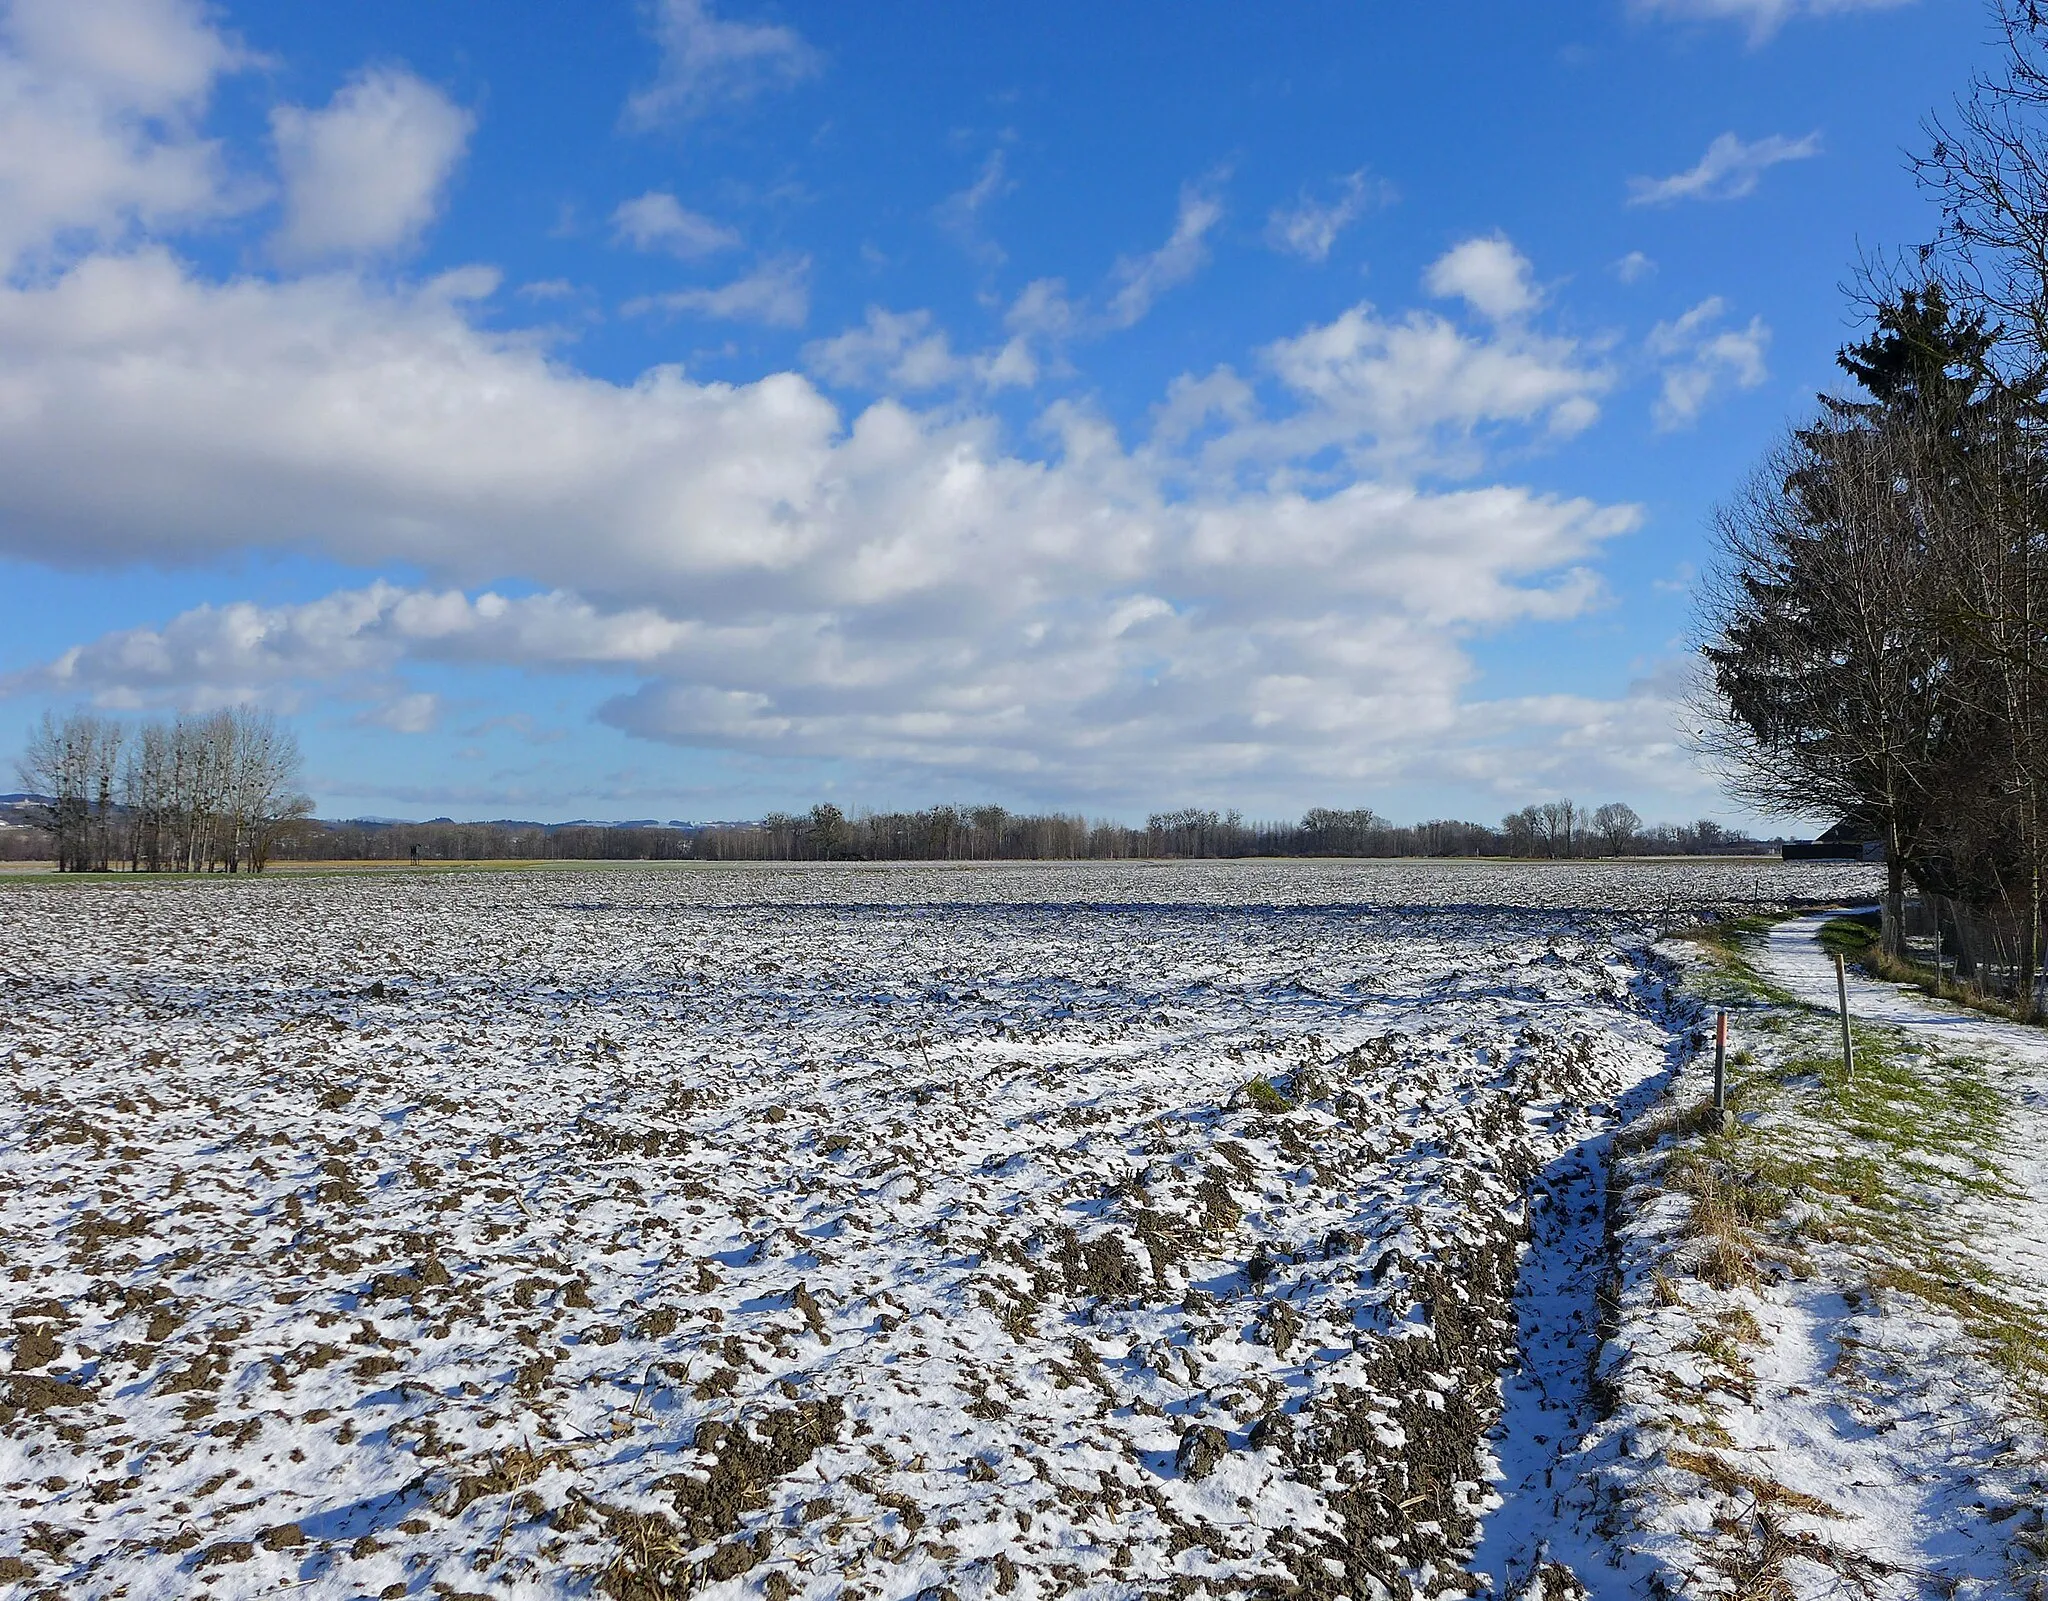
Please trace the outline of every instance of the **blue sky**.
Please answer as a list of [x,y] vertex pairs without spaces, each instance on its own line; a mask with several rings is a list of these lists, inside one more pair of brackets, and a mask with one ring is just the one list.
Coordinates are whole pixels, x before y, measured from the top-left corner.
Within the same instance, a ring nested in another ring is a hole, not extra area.
[[1988,62],[1987,17],[1965,0],[1587,0],[1564,6],[1335,4],[761,5],[750,0],[196,5],[175,0],[15,0],[0,7],[0,730],[76,704],[140,714],[250,700],[291,715],[326,815],[738,818],[827,796],[851,807],[979,798],[1122,817],[1193,802],[1284,816],[1316,804],[1483,818],[1560,792],[1665,816],[1736,815],[1684,752],[1687,592],[1712,506],[1822,386],[1851,327],[1840,287],[1861,252],[1917,244],[1936,222],[1905,168],[1922,120]]

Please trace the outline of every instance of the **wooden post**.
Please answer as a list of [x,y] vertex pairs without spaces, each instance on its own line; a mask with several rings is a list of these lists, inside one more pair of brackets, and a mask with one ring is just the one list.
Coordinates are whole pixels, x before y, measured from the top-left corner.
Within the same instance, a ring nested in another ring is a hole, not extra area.
[[1714,1104],[1717,1110],[1725,1111],[1727,1103],[1726,1080],[1727,1013],[1723,1010],[1717,1013],[1715,1047],[1714,1080]]
[[1846,974],[1844,956],[1839,951],[1833,956],[1837,982],[1840,1017],[1842,1048],[1845,1076],[1853,1079],[1854,1069],[1853,1048],[1850,1019],[1846,987]]

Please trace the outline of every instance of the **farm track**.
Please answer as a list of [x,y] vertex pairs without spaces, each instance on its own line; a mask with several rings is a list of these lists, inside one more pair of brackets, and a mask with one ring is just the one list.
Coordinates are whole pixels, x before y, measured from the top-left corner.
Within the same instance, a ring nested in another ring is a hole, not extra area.
[[[1650,922],[1725,882],[1650,869],[1397,872],[1293,866],[506,875],[5,892],[18,932],[1,959],[0,1064],[7,1071],[0,1200],[12,1351],[0,1415],[0,1578],[48,1595],[563,1595],[1337,1595],[1453,1589],[1495,1494],[1489,1433],[1514,1347],[1525,1184],[1611,1125],[1615,1103],[1668,1064]],[[1778,874],[1774,893],[1827,893],[1836,877]]]
[[1893,985],[1855,978],[1848,987],[1858,1055],[1853,1075],[1841,1063],[1833,963],[1816,939],[1824,914],[1791,919],[1684,954],[1685,993],[1730,1012],[1730,1118],[1710,1115],[1710,1058],[1684,1062],[1661,1109],[1623,1132],[1612,1168],[1615,1276],[1602,1295],[1610,1314],[1598,1369],[1603,1416],[1572,1452],[1572,1529],[1603,1531],[1622,1570],[1669,1592],[1906,1601],[1995,1601],[2048,1594],[2043,1508],[2048,1484],[2048,1284],[2041,1033],[1935,1004]]

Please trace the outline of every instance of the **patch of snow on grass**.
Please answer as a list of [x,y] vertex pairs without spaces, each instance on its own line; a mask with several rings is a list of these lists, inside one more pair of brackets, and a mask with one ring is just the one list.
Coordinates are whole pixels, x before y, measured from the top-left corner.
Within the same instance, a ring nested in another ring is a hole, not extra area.
[[2048,1282],[2038,1272],[2048,1240],[2047,1129],[2037,1088],[2047,1055],[2040,1032],[1918,1004],[1888,984],[1851,984],[1859,1063],[1852,1079],[1840,1065],[1834,976],[1812,917],[1783,922],[1691,986],[1731,1012],[1733,1121],[1723,1130],[1703,1112],[1707,1059],[1686,1068],[1663,1116],[1623,1135],[1632,1151],[1620,1164],[1622,1243],[1613,1332],[1601,1358],[1612,1414],[1580,1451],[1577,1464],[1619,1545],[1655,1562],[1672,1587],[1704,1593],[1892,1598],[2037,1596],[2048,1582],[2048,1434]]

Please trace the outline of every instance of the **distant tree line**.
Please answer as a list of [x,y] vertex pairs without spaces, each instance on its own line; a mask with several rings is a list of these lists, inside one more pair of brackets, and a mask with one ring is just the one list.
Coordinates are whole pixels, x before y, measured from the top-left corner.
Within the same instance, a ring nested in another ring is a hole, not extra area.
[[772,813],[757,822],[688,827],[567,825],[510,822],[314,823],[294,831],[278,854],[306,860],[482,860],[929,861],[1314,857],[1573,857],[1752,853],[1765,847],[1710,820],[1645,828],[1632,809],[1618,802],[1587,812],[1564,799],[1511,814],[1499,828],[1449,819],[1399,826],[1368,810],[1311,809],[1300,821],[1248,821],[1238,812],[1191,808],[1153,814],[1142,827],[1060,813],[1019,813],[997,805],[939,806],[916,812],[849,812],[825,802],[802,814]]
[[24,788],[36,796],[28,818],[61,871],[106,871],[118,866],[137,871],[260,872],[289,831],[309,815],[312,803],[299,789],[301,760],[295,736],[269,713],[234,707],[209,714],[132,725],[84,711],[61,719],[45,713],[17,765]]
[[273,860],[445,861],[476,860],[938,861],[1286,857],[1585,857],[1751,853],[1764,847],[1712,821],[1649,827],[1623,802],[1587,809],[1566,798],[1512,812],[1496,827],[1448,818],[1401,826],[1368,809],[1312,808],[1297,821],[1249,821],[1239,812],[1190,807],[1151,814],[1142,827],[1066,813],[1020,813],[995,805],[942,805],[915,812],[848,811],[824,802],[801,814],[774,812],[756,822],[708,825],[318,820],[300,789],[302,761],[294,735],[268,713],[234,709],[136,726],[87,712],[42,719],[17,767],[29,792],[25,827],[0,828],[0,857],[56,860],[65,871],[260,871]]
[[1252,857],[1583,857],[1655,854],[1735,854],[1763,849],[1755,842],[1712,821],[1647,828],[1631,807],[1617,801],[1589,811],[1566,799],[1509,814],[1498,828],[1449,818],[1401,826],[1367,809],[1312,808],[1298,821],[1251,821],[1237,811],[1188,808],[1151,814],[1143,827],[1064,814],[1019,814],[997,806],[940,806],[916,813],[848,813],[824,803],[804,815],[772,814],[758,823],[699,832],[689,855],[714,860],[1214,859]]
[[1702,648],[1712,687],[1703,704],[1706,747],[1724,763],[1736,794],[1764,812],[1810,815],[1828,809],[1888,847],[1887,901],[1896,912],[1908,882],[2015,924],[2020,995],[2031,995],[2039,968],[2048,867],[2048,261],[2048,14],[2030,0],[2004,0],[2002,65],[1929,129],[1929,153],[1918,165],[1943,209],[1940,235],[1904,265],[1867,267],[1859,291],[1870,333],[1838,354],[1855,393],[1820,399],[1818,413],[1792,428],[1717,519],[1718,561],[1702,586]]
[[209,826],[204,808],[159,807],[154,825],[131,803],[120,765],[103,804],[96,780],[65,792],[73,798],[32,810],[53,825],[59,811],[76,820],[60,854],[54,828],[0,829],[0,858],[41,860],[57,853],[68,868],[242,867],[253,870],[270,861],[475,861],[480,860],[928,861],[1302,857],[1508,857],[1563,858],[1754,853],[1767,848],[1710,820],[1648,828],[1621,802],[1588,811],[1565,799],[1511,813],[1499,826],[1445,819],[1400,826],[1367,809],[1313,808],[1298,821],[1246,821],[1240,812],[1189,808],[1151,815],[1142,827],[1070,814],[1015,813],[997,805],[938,806],[919,812],[855,812],[824,803],[803,814],[773,813],[758,822],[688,826],[429,821],[423,822],[324,821],[273,810],[269,827],[240,829],[241,851],[211,854],[191,841],[230,840],[239,832],[218,818]]

